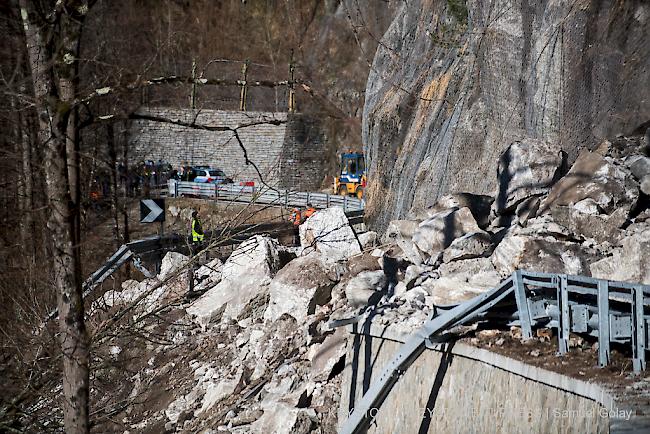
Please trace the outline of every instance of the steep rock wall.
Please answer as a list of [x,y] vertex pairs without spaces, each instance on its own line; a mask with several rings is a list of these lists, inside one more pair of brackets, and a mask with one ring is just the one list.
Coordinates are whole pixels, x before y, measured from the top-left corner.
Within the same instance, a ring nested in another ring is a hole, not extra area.
[[415,0],[401,7],[378,48],[368,80],[363,120],[363,143],[369,161],[368,216],[378,229],[384,229],[390,220],[406,216],[431,205],[441,194],[463,191],[493,195],[496,189],[496,165],[500,154],[512,141],[528,137],[559,143],[573,160],[582,147],[594,147],[602,138],[645,130],[650,119],[649,84],[650,47],[647,42],[650,17],[650,3],[639,1],[545,1],[521,0],[509,1]]

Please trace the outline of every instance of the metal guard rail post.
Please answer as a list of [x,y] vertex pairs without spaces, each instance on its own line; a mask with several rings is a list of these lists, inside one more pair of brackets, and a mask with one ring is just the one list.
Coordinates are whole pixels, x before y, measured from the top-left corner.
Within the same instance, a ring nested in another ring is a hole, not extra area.
[[558,354],[565,354],[568,350],[568,337],[570,332],[597,334],[599,342],[599,365],[604,366],[608,364],[611,335],[612,319],[619,324],[629,324],[630,330],[621,330],[617,327],[614,339],[618,342],[631,340],[634,372],[645,370],[645,353],[649,345],[647,332],[650,316],[645,314],[646,307],[650,308],[650,286],[646,285],[602,280],[589,277],[549,273],[521,271],[515,272],[496,288],[452,308],[425,322],[422,327],[412,334],[382,370],[377,380],[372,383],[341,427],[340,433],[345,434],[359,433],[366,428],[372,409],[381,404],[401,375],[420,354],[431,339],[459,325],[486,318],[488,312],[508,297],[514,296],[517,311],[512,317],[517,319],[507,324],[519,324],[526,339],[532,336],[532,327],[541,324],[558,329]]

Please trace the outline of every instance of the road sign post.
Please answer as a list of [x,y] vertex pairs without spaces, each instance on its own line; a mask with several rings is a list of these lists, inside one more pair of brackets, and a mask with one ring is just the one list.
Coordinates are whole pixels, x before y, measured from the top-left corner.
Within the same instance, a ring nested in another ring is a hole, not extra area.
[[[164,234],[165,208],[165,199],[144,199],[140,201],[140,223],[151,223],[160,222],[160,227],[159,234],[161,238]],[[160,257],[156,262],[156,274],[160,271]]]

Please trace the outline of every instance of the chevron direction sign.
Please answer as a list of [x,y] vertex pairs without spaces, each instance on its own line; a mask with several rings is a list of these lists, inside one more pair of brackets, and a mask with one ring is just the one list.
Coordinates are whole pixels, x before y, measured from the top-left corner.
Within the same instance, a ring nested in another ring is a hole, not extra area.
[[164,222],[165,218],[165,199],[145,199],[140,201],[140,222],[143,223]]

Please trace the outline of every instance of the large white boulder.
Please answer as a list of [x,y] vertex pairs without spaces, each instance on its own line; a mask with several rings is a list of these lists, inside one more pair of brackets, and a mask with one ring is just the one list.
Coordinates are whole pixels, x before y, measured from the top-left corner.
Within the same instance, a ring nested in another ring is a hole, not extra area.
[[498,215],[515,209],[518,204],[529,197],[541,195],[548,192],[553,183],[559,178],[559,171],[563,164],[565,158],[560,146],[555,143],[549,143],[528,138],[524,140],[513,142],[501,156],[498,165],[498,191],[492,208]]
[[456,260],[466,259],[489,256],[493,248],[493,243],[488,233],[481,231],[479,232],[472,232],[464,235],[454,240],[449,247],[444,250],[443,257],[443,262],[450,262]]
[[396,243],[400,248],[404,256],[408,261],[418,265],[422,263],[424,259],[421,251],[420,251],[412,240],[413,236],[418,228],[420,221],[418,220],[392,220],[389,224],[384,237],[384,243]]
[[628,228],[628,235],[621,240],[621,246],[614,250],[612,256],[600,260],[590,265],[590,269],[593,277],[611,280],[624,281],[639,283],[650,284],[650,225],[644,225],[634,229]]
[[156,308],[163,298],[167,288],[163,285],[158,286],[160,283],[153,279],[147,279],[140,282],[133,280],[128,280],[123,282],[120,291],[112,290],[106,292],[97,300],[93,304],[91,311],[104,307],[110,308],[116,306],[126,306],[133,303],[145,294],[148,294],[140,302],[138,308],[134,311],[151,311]]
[[176,252],[168,252],[163,258],[161,262],[160,272],[157,277],[161,281],[163,280],[182,267],[186,264],[189,259],[188,257],[180,253]]
[[262,402],[263,415],[250,426],[250,432],[255,433],[294,434],[307,434],[316,417],[315,411],[312,409],[296,408],[289,404],[279,401]]
[[548,239],[540,239],[528,236],[508,234],[496,248],[491,257],[492,262],[498,272],[504,277],[519,269],[542,272],[589,275],[589,267],[590,257],[579,244]]
[[466,234],[473,233],[482,232],[468,207],[454,208],[442,211],[421,222],[415,231],[412,239],[418,249],[431,257],[433,257],[442,252],[456,239]]
[[308,255],[293,260],[280,270],[271,282],[269,289],[270,297],[269,303],[264,315],[265,320],[273,321],[286,313],[293,317],[300,323],[304,321],[308,315],[314,313],[315,307],[327,303],[331,297],[331,289],[335,283],[329,277],[320,260],[312,255]]
[[425,280],[422,284],[422,288],[426,290],[431,297],[432,295],[434,304],[455,304],[469,299],[477,295],[487,291],[497,286],[502,279],[491,262],[490,258],[473,258],[444,263],[438,268],[439,278],[432,278]]
[[554,206],[572,206],[586,199],[592,199],[603,214],[610,214],[623,206],[630,207],[636,200],[638,196],[638,187],[629,170],[625,167],[614,163],[614,161],[595,152],[582,151],[566,176],[554,185],[549,194],[540,207],[540,213],[549,212]]
[[197,282],[194,288],[195,291],[211,288],[220,282],[222,269],[224,264],[219,258],[215,258],[206,264],[198,268],[194,274],[194,278]]
[[204,327],[208,325],[216,313],[225,305],[223,316],[229,318],[236,318],[242,311],[248,302],[261,292],[267,289],[272,277],[278,269],[280,265],[276,240],[258,235],[243,242],[231,255],[222,267],[221,276],[221,281],[195,301],[191,306],[186,309],[187,313],[196,317],[196,321]]
[[315,251],[321,253],[321,257],[328,261],[335,262],[341,259],[345,259],[361,252],[361,246],[342,208],[338,207],[333,207],[322,210],[316,212],[304,223],[300,227],[300,241],[303,248],[303,254],[308,254]]
[[386,283],[386,277],[383,270],[378,270],[376,271],[365,271],[360,273],[349,281],[345,289],[346,297],[350,306],[355,307],[365,306],[373,295],[378,291],[382,290]]
[[98,310],[102,310],[116,306],[126,306],[137,303],[132,310],[134,317],[150,313],[163,306],[173,299],[177,299],[183,296],[187,292],[188,284],[185,273],[181,273],[177,278],[167,281],[164,285],[156,279],[146,279],[141,282],[133,280],[128,280],[122,283],[122,287],[120,291],[111,290],[106,292],[102,296],[93,302],[89,311],[91,315]]
[[280,261],[278,251],[278,242],[274,239],[260,235],[256,235],[240,244],[239,246],[228,258],[222,269],[222,279],[226,280],[239,277],[251,273],[266,276],[271,276],[277,271],[280,265]]
[[443,276],[436,279],[431,279],[424,282],[422,287],[433,299],[434,304],[439,305],[457,304],[470,299],[487,291],[494,286],[473,284],[461,276]]

